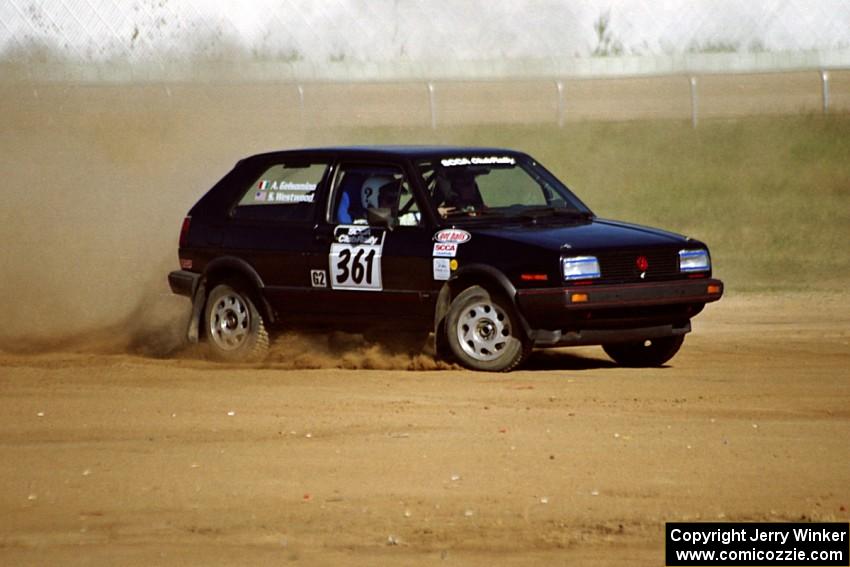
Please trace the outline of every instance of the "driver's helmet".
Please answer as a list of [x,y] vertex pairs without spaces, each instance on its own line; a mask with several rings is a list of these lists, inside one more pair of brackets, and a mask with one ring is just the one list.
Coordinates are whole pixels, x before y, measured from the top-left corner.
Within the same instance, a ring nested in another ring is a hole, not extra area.
[[388,176],[371,176],[363,183],[361,191],[361,205],[363,209],[375,208],[379,208],[381,188],[394,180]]

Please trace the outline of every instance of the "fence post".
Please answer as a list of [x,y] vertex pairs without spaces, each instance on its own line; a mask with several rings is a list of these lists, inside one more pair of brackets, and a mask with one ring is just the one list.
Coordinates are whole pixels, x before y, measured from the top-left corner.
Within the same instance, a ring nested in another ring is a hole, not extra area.
[[829,110],[830,101],[829,84],[829,73],[825,70],[821,70],[822,90],[822,105],[823,113],[827,114]]
[[427,83],[427,87],[429,96],[429,105],[431,122],[431,126],[432,130],[437,130],[437,115],[434,84],[430,81]]
[[300,83],[296,85],[299,98],[299,110],[302,129],[306,125],[305,106],[305,102],[304,91],[303,87]]
[[698,121],[698,102],[697,83],[697,79],[695,76],[691,76],[689,80],[690,86],[691,110],[691,116],[692,128],[696,129]]
[[557,97],[557,120],[559,128],[563,127],[564,119],[564,98],[563,100],[564,85],[561,80],[556,81]]

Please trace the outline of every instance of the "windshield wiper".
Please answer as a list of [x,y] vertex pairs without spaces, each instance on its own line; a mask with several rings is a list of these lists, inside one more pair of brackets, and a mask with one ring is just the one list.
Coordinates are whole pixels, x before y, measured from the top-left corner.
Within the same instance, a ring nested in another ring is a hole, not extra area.
[[593,218],[593,214],[589,212],[550,206],[536,206],[530,207],[489,208],[470,210],[459,209],[447,212],[442,218],[446,219],[459,220],[480,220],[484,219],[517,220],[528,220],[535,222],[539,219],[557,217],[584,220],[589,220]]
[[485,208],[481,209],[468,207],[464,208],[454,209],[446,212],[443,216],[443,218],[461,217],[475,218],[485,216],[505,216],[501,211]]

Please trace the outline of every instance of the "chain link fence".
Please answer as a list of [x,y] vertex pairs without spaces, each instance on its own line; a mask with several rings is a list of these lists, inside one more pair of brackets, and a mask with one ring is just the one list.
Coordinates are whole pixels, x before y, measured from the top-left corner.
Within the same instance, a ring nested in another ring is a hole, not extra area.
[[336,67],[377,65],[390,70],[392,65],[473,66],[482,61],[550,62],[587,58],[626,57],[662,58],[701,54],[771,55],[780,60],[779,54],[850,51],[850,2],[839,0],[585,0],[463,1],[377,0],[260,0],[241,2],[237,8],[231,2],[200,0],[5,0],[0,4],[0,57],[5,59],[56,60],[72,63],[109,63],[151,64],[162,67],[193,61],[271,62]]
[[850,111],[850,2],[842,0],[582,0],[468,0],[460,1],[388,0],[256,0],[234,4],[220,0],[6,0],[0,4],[0,82],[112,85],[163,84],[162,93],[170,102],[178,84],[219,84],[217,96],[224,97],[223,84],[240,85],[239,93],[276,91],[275,105],[285,104],[289,119],[304,124],[454,124],[492,122],[554,122],[561,125],[572,120],[683,118],[696,124],[703,118],[768,113]]

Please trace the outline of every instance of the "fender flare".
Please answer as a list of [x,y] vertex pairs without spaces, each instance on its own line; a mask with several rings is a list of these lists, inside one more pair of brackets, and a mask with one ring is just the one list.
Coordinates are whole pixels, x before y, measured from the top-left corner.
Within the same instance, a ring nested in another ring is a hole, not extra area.
[[192,302],[192,309],[187,331],[187,338],[190,343],[198,343],[200,338],[200,329],[207,297],[210,279],[215,281],[217,273],[227,272],[231,277],[235,274],[246,279],[249,283],[253,285],[257,293],[257,298],[261,304],[257,306],[269,322],[274,324],[275,318],[273,310],[262,292],[265,286],[257,271],[247,261],[231,256],[225,256],[216,258],[207,264],[198,284]]
[[207,281],[211,279],[211,275],[217,272],[236,272],[245,277],[248,281],[254,285],[257,290],[261,290],[265,287],[261,278],[253,266],[243,259],[231,256],[222,256],[215,259],[208,263],[203,273],[203,278]]
[[471,264],[462,267],[453,274],[449,280],[445,282],[439,291],[435,307],[434,324],[434,335],[438,337],[451,304],[452,297],[470,285],[482,285],[496,291],[501,291],[512,304],[525,334],[529,339],[533,339],[533,333],[516,301],[517,292],[515,287],[505,274],[492,266],[484,264]]

